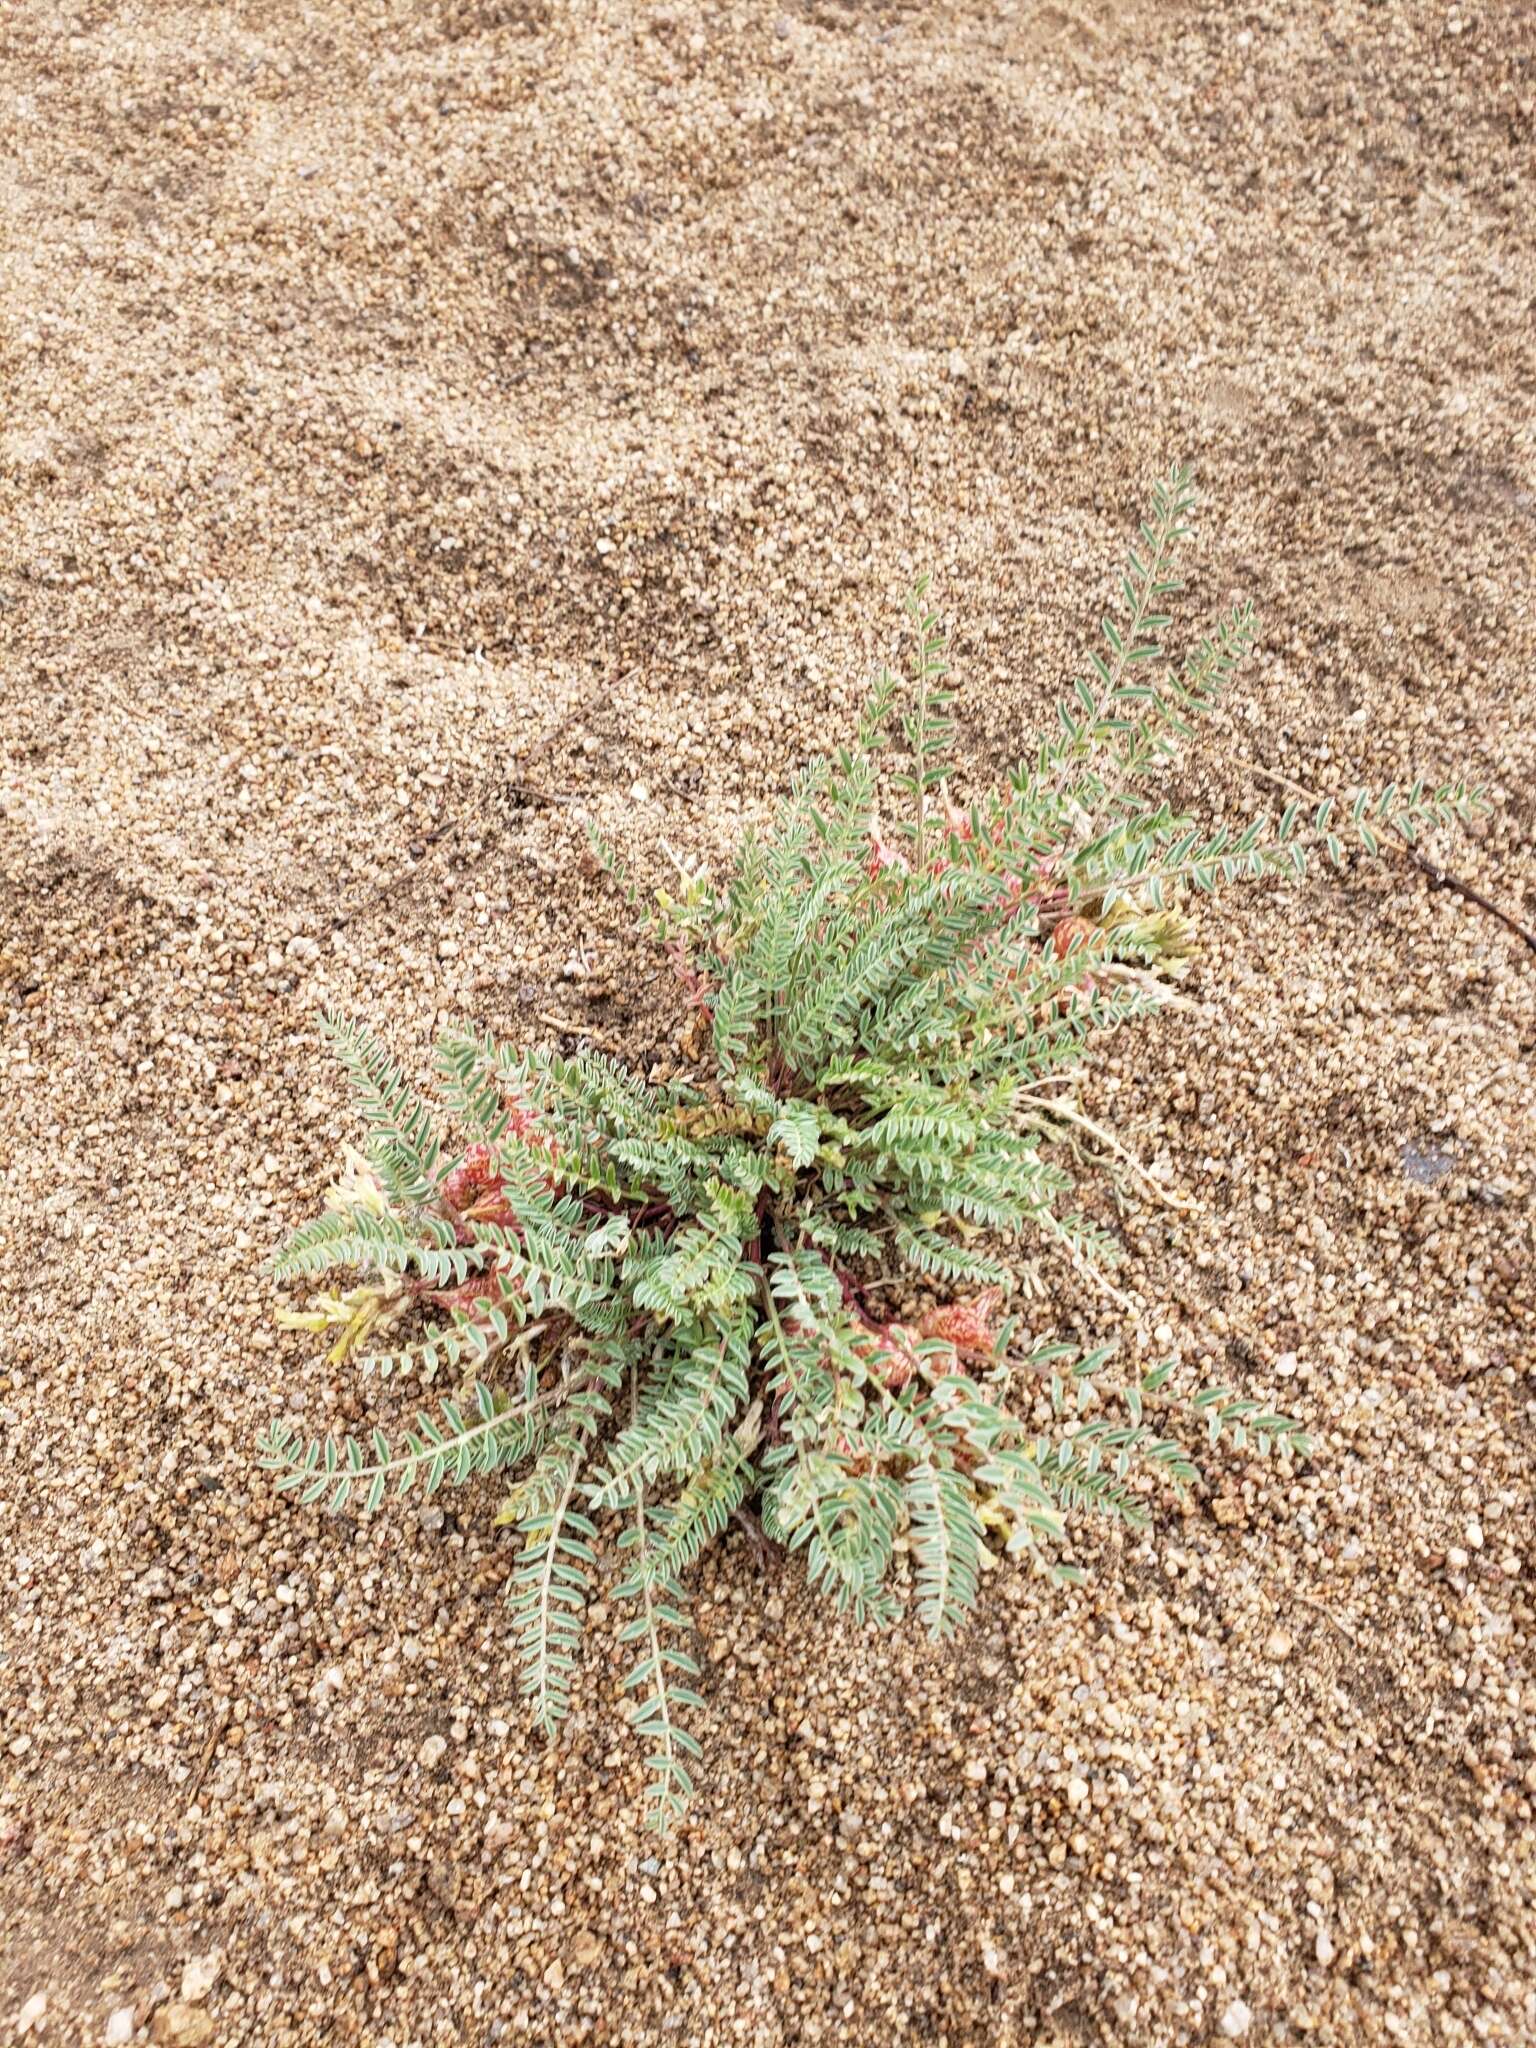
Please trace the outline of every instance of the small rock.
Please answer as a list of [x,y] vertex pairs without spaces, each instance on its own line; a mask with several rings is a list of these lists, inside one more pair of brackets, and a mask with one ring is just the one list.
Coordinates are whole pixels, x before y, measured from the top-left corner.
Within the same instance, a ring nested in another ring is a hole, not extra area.
[[839,1815],[838,1831],[843,1840],[850,1841],[856,1839],[863,1827],[863,1817],[856,1811],[848,1810]]
[[1069,1806],[1075,1809],[1085,1804],[1090,1799],[1090,1787],[1083,1778],[1075,1775],[1069,1779],[1066,1790]]
[[1294,1646],[1292,1637],[1284,1630],[1278,1628],[1271,1632],[1265,1643],[1264,1652],[1267,1659],[1272,1662],[1284,1662],[1291,1654]]
[[199,2004],[207,1998],[219,1979],[222,1969],[222,1952],[216,1949],[204,1955],[189,1958],[183,1969],[181,1984],[181,1999],[188,2004]]
[[1247,2035],[1252,2023],[1252,2011],[1242,1999],[1233,1999],[1223,2013],[1220,2022],[1221,2033],[1229,2039],[1240,2039]]
[[17,2014],[13,2024],[18,2036],[24,2036],[35,2028],[39,2029],[47,2011],[47,1997],[45,1993],[38,1993],[29,1998]]
[[1432,1186],[1452,1170],[1455,1164],[1454,1155],[1434,1142],[1427,1140],[1422,1142],[1411,1141],[1404,1143],[1401,1149],[1402,1168],[1407,1178],[1421,1186]]
[[1335,1944],[1326,1928],[1319,1928],[1315,1940],[1315,1955],[1320,1966],[1326,1968],[1334,1961],[1336,1953]]
[[104,2033],[105,2048],[123,2048],[123,2044],[130,2042],[135,2031],[135,2011],[132,2005],[116,2008],[109,2016]]
[[1279,1355],[1275,1362],[1275,1370],[1278,1377],[1289,1378],[1295,1376],[1298,1366],[1298,1355],[1292,1350]]
[[155,2014],[151,2026],[151,2039],[163,2048],[202,2048],[214,2038],[214,2022],[202,2007],[178,2000],[162,2006]]
[[591,1930],[581,1930],[574,1938],[570,1951],[570,1959],[572,1966],[578,1969],[587,1969],[597,1963],[602,1953],[602,1943]]
[[447,1738],[440,1734],[433,1734],[424,1740],[418,1752],[418,1764],[425,1770],[433,1770],[447,1752],[448,1744]]

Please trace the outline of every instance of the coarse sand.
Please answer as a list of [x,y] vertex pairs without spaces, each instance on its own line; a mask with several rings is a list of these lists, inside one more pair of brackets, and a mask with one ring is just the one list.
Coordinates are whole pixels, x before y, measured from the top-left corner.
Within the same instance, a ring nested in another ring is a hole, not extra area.
[[[466,1014],[521,1039],[586,1028],[646,1066],[678,1057],[667,975],[577,863],[594,817],[642,876],[724,850],[811,750],[842,736],[921,567],[953,618],[973,781],[1026,748],[1083,653],[1148,481],[1187,454],[1205,488],[1189,620],[1251,592],[1263,645],[1179,781],[1215,817],[1274,802],[1258,768],[1318,786],[1465,772],[1488,784],[1492,816],[1436,853],[1527,925],[1536,919],[1536,14],[1515,0],[1358,0],[628,6],[623,0],[246,0],[242,5],[13,1],[0,12],[0,1570],[0,2022],[45,2043],[451,2043],[1435,2044],[1536,2041],[1536,1710],[1531,1489],[1536,1353],[1536,957],[1492,917],[1398,862],[1241,891],[1205,911],[1194,1012],[1116,1040],[1091,1098],[1192,1208],[1120,1217],[1138,1315],[1123,1338],[1300,1413],[1319,1455],[1295,1472],[1218,1453],[1205,1487],[1139,1538],[1081,1540],[1090,1586],[1062,1593],[1003,1567],[953,1644],[855,1630],[734,1530],[698,1579],[705,1757],[687,1824],[662,1845],[639,1833],[640,1756],[619,1718],[617,1616],[593,1611],[576,1717],[552,1750],[520,1724],[488,1486],[361,1522],[275,1502],[252,1445],[277,1410],[317,1427],[390,1405],[275,1328],[264,1255],[314,1205],[353,1123],[313,1022],[322,1002],[373,1018],[416,1071],[439,1019]],[[1081,1338],[1123,1334],[1066,1272],[1031,1317]]]

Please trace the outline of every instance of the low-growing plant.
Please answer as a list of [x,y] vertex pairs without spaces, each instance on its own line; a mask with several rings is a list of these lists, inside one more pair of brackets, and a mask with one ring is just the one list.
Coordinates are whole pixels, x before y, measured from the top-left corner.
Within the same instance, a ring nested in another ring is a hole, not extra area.
[[381,1044],[354,1023],[326,1020],[369,1128],[321,1216],[297,1230],[275,1263],[285,1280],[351,1271],[358,1283],[281,1313],[286,1325],[333,1333],[330,1360],[450,1381],[457,1390],[402,1435],[304,1439],[275,1421],[262,1448],[280,1487],[339,1508],[497,1473],[511,1478],[497,1521],[517,1532],[509,1617],[530,1718],[552,1732],[567,1713],[605,1524],[615,1531],[635,1728],[649,1749],[651,1818],[665,1827],[684,1805],[699,1701],[682,1581],[702,1550],[754,1503],[766,1536],[802,1554],[810,1581],[854,1620],[891,1620],[908,1591],[933,1634],[952,1631],[974,1604],[987,1547],[1020,1554],[1059,1574],[1067,1518],[1088,1513],[1143,1527],[1150,1480],[1187,1488],[1198,1469],[1172,1417],[1186,1410],[1206,1438],[1290,1460],[1307,1454],[1299,1424],[1226,1386],[1177,1391],[1170,1366],[1115,1376],[1108,1351],[1019,1344],[1004,1308],[1034,1241],[1113,1289],[1114,1235],[1077,1205],[1074,1182],[1087,1169],[1156,1190],[1127,1149],[1084,1110],[1074,1083],[1106,1035],[1166,1003],[1193,947],[1187,901],[1228,881],[1303,870],[1310,846],[1331,858],[1470,813],[1478,798],[1463,785],[1353,793],[1235,830],[1204,828],[1149,792],[1151,777],[1222,694],[1255,635],[1250,606],[1235,605],[1175,668],[1162,654],[1176,547],[1187,534],[1194,493],[1183,468],[1160,486],[1121,579],[1122,606],[1039,750],[999,787],[961,799],[951,761],[953,703],[940,625],[920,586],[910,605],[913,655],[905,685],[882,673],[851,747],[798,773],[768,832],[747,835],[724,883],[692,871],[653,914],[694,1017],[692,1070],[654,1084],[599,1053],[514,1049],[471,1029],[449,1031],[437,1048],[437,1090],[457,1145]]

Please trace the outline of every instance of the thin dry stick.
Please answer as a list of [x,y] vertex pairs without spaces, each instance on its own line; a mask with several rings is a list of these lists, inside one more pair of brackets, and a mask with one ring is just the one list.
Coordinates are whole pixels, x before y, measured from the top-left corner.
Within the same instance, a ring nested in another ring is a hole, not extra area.
[[1416,848],[1394,842],[1411,863],[1429,879],[1433,887],[1447,889],[1484,910],[1502,923],[1532,951],[1536,954],[1536,933],[1462,878],[1440,867]]
[[1082,1130],[1107,1149],[1144,1184],[1156,1199],[1177,1210],[1191,1211],[1195,1205],[1164,1188],[1133,1154],[1108,1131],[1069,1102],[1060,1100],[1048,1100],[1042,1106],[1042,1117],[1059,1119]]
[[1346,1640],[1353,1646],[1358,1647],[1358,1639],[1353,1630],[1337,1616],[1320,1600],[1305,1593],[1300,1593],[1295,1596],[1300,1602],[1318,1614]]
[[563,805],[577,801],[579,792],[547,787],[516,777],[509,779],[505,786],[507,792],[521,802],[536,805]]
[[586,1039],[603,1050],[622,1056],[626,1050],[623,1044],[610,1035],[591,1025],[563,1018],[554,1013],[538,1012],[535,1020],[563,1034]]
[[[1428,858],[1416,847],[1397,837],[1391,837],[1384,842],[1388,849],[1395,852],[1426,876],[1434,887],[1447,889],[1485,911],[1500,922],[1536,954],[1536,932],[1489,898],[1472,884]],[[1242,761],[1240,765],[1259,780],[1267,782],[1306,802],[1321,804],[1325,797],[1286,777],[1252,762]]]
[[229,1725],[233,1714],[232,1703],[226,1702],[216,1713],[200,1757],[189,1779],[186,1794],[188,1801],[196,1798],[209,1771],[218,1745]]

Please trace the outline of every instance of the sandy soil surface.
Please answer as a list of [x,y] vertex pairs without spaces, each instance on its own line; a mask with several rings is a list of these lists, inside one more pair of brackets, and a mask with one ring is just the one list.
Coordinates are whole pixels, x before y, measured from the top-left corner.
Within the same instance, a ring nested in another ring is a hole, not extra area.
[[[1222,816],[1261,801],[1245,761],[1316,782],[1466,770],[1489,783],[1493,817],[1445,857],[1529,922],[1536,914],[1536,241],[1530,227],[1536,70],[1530,6],[1119,4],[590,6],[555,0],[265,0],[202,6],[13,3],[0,15],[0,853],[0,1490],[0,2019],[46,2041],[431,2042],[1444,2043],[1536,2040],[1532,1535],[1536,962],[1493,920],[1401,868],[1258,890],[1208,916],[1197,993],[1218,1010],[1118,1044],[1095,1097],[1198,1208],[1125,1219],[1139,1333],[1306,1416],[1321,1454],[1290,1480],[1236,1458],[1147,1541],[1088,1545],[1098,1578],[1076,1595],[998,1573],[976,1625],[947,1648],[843,1628],[735,1533],[699,1585],[707,1760],[688,1826],[664,1847],[637,1834],[638,1753],[618,1729],[616,1620],[595,1613],[583,1705],[553,1752],[519,1727],[498,1592],[511,1560],[474,1493],[362,1524],[275,1504],[251,1454],[267,1416],[350,1417],[358,1392],[273,1328],[262,1256],[315,1202],[350,1123],[311,1020],[322,1001],[374,1015],[418,1067],[437,1019],[464,1013],[524,1037],[568,1019],[651,1061],[674,1057],[676,1023],[655,965],[575,867],[589,813],[641,868],[727,843],[811,747],[841,732],[922,565],[954,614],[973,772],[996,773],[1030,737],[1085,643],[1145,481],[1188,453],[1208,492],[1194,595],[1258,599],[1264,649],[1188,777]],[[1056,1321],[1109,1335],[1102,1309],[1063,1281]]]

